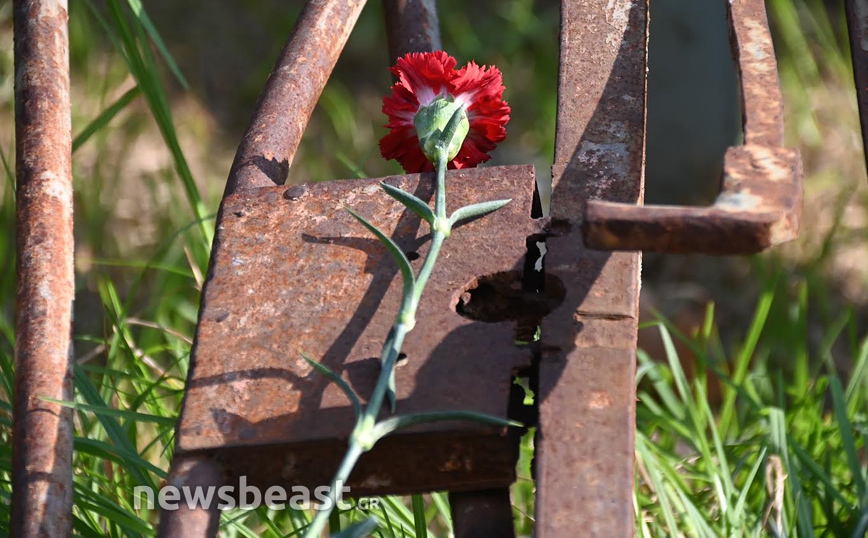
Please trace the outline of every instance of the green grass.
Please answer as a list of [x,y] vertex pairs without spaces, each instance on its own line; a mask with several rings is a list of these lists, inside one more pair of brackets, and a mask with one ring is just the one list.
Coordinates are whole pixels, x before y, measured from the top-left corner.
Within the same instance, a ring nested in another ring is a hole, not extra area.
[[[721,336],[713,304],[696,334],[683,334],[665,317],[641,330],[660,331],[666,353],[655,357],[639,352],[635,506],[638,533],[643,536],[865,536],[868,521],[865,435],[868,430],[868,338],[862,304],[850,304],[833,277],[838,258],[867,240],[864,228],[844,227],[845,206],[868,208],[864,193],[854,182],[865,179],[861,155],[838,153],[829,163],[830,142],[856,137],[851,70],[840,35],[841,19],[829,18],[820,0],[770,0],[787,106],[788,139],[805,154],[808,189],[833,188],[836,218],[821,237],[801,241],[799,258],[778,252],[752,258],[747,276],[759,289],[738,327]],[[71,60],[73,64],[77,265],[74,529],[77,536],[152,536],[157,514],[133,507],[133,487],[162,483],[172,457],[174,426],[183,391],[201,287],[206,272],[217,204],[228,165],[226,152],[202,115],[186,105],[187,83],[138,0],[71,1]],[[459,1],[441,2],[445,43],[463,59],[484,58],[514,75],[508,96],[516,112],[510,129],[518,151],[545,167],[553,148],[557,10],[526,0],[509,0],[484,17]],[[382,118],[356,94],[359,82],[340,79],[341,69],[326,89],[294,168],[314,178],[359,176],[395,171],[394,165],[379,162],[375,146]],[[9,536],[10,445],[13,347],[14,239],[8,232],[0,235],[0,533]],[[447,536],[452,523],[445,493],[410,498],[387,498],[373,514],[382,522],[378,537]],[[310,521],[309,511],[264,509],[225,513],[220,525],[224,536],[294,536]],[[530,536],[533,527],[532,434],[524,437],[513,498],[516,527],[521,536]],[[0,138],[0,228],[11,231],[14,221],[14,168],[10,121]],[[0,110],[11,118],[11,53],[0,55]],[[697,364],[691,376],[686,375],[673,342],[690,351]],[[378,34],[377,12],[362,15],[360,36]],[[342,529],[367,516],[357,506],[338,515]],[[10,5],[0,4],[0,31],[8,33]],[[331,156],[322,148],[342,148]]]

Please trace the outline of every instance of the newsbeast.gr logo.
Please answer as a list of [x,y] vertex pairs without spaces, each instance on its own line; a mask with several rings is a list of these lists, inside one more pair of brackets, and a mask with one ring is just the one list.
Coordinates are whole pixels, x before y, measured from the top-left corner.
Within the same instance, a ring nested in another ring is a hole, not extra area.
[[[316,510],[327,510],[332,508],[332,501],[328,496],[329,486],[321,486],[314,489],[312,496],[310,489],[303,486],[293,486],[290,492],[280,486],[270,486],[263,494],[259,488],[247,484],[246,476],[241,476],[237,487],[233,485],[198,487],[166,485],[160,488],[158,494],[150,486],[136,486],[133,491],[133,503],[136,510],[144,508],[151,510],[157,506],[163,510],[178,510],[182,505],[191,509],[198,508],[209,510],[216,501],[218,510],[229,510],[237,508],[254,509],[264,504],[270,509],[281,510],[286,508],[287,504],[294,509],[299,510],[309,509],[312,505]],[[336,488],[339,492],[336,503],[339,509],[344,510],[351,508],[350,504],[342,501],[344,494],[350,494],[350,488],[339,481]],[[362,498],[357,500],[357,505],[363,509],[376,509],[379,505],[379,498]]]

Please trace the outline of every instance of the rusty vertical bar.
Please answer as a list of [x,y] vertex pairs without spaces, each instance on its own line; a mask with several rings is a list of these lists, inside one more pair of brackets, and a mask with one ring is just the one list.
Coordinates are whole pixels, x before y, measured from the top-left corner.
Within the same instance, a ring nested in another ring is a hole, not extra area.
[[210,538],[217,536],[220,518],[219,502],[215,493],[225,482],[220,469],[211,457],[205,456],[179,456],[173,463],[168,483],[182,492],[186,487],[191,491],[203,491],[207,496],[209,490],[214,492],[210,506],[200,506],[190,507],[182,501],[177,510],[172,511],[162,510],[157,534],[159,538]]
[[71,535],[73,426],[71,410],[43,399],[72,400],[71,323],[74,292],[73,246],[73,210],[67,4],[64,0],[14,0],[14,24],[17,211],[17,261],[15,371],[13,450],[12,535],[18,537],[65,537]]
[[272,71],[261,94],[251,121],[237,151],[229,176],[224,196],[244,189],[276,185],[284,183],[309,119],[366,1],[362,0],[308,0],[278,61]]
[[502,488],[474,492],[450,493],[449,497],[453,521],[455,538],[514,538],[515,534],[509,489]]
[[390,58],[389,61],[392,66],[398,58],[409,52],[424,52],[442,49],[439,27],[439,23],[435,0],[383,0]]
[[846,0],[845,8],[846,12],[857,97],[860,114],[861,126],[866,165],[868,168],[868,0]]
[[536,462],[537,493],[536,532],[537,538],[598,537],[633,537],[634,440],[635,436],[635,358],[641,254],[597,252],[584,247],[580,231],[587,199],[600,199],[634,204],[641,203],[643,193],[647,47],[647,0],[562,0],[558,109],[551,217],[552,236],[548,238],[545,262],[546,280],[560,280],[568,292],[563,304],[543,320],[539,386],[540,418]]

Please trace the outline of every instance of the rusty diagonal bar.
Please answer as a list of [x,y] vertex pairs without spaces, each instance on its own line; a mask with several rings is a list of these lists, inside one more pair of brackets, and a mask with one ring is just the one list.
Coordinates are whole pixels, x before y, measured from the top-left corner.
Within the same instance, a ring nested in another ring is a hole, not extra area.
[[859,111],[866,165],[868,168],[868,0],[846,0],[845,7],[849,32],[851,52]]
[[71,154],[71,126],[67,12],[65,0],[15,0],[14,5],[14,24],[17,209],[17,264],[12,516],[11,535],[18,537],[65,537],[71,535],[73,426],[72,410],[42,398],[72,401],[71,323],[74,294],[73,241],[73,204]]
[[731,0],[726,3],[733,51],[740,82],[744,136],[744,145],[729,148],[726,154],[721,192],[714,205],[708,207],[642,206],[593,200],[588,202],[584,228],[585,241],[590,247],[605,250],[639,250],[678,253],[734,254],[754,253],[792,239],[797,235],[802,203],[801,160],[797,151],[783,147],[783,104],[777,74],[777,68],[763,0]]
[[[359,16],[367,0],[308,0],[294,27],[290,37],[268,79],[258,101],[253,115],[237,151],[225,188],[224,197],[243,190],[272,186],[284,183],[305,129],[319,98]],[[162,511],[157,536],[162,537],[209,537],[217,535],[220,514],[215,503],[210,510],[182,506],[176,511]],[[176,486],[198,487],[220,486],[223,482],[221,470],[210,456],[179,456],[172,464],[169,483]]]
[[365,0],[308,0],[277,63],[269,76],[246,132],[241,141],[229,175],[224,196],[245,189],[271,186],[284,183],[308,121],[365,3]]

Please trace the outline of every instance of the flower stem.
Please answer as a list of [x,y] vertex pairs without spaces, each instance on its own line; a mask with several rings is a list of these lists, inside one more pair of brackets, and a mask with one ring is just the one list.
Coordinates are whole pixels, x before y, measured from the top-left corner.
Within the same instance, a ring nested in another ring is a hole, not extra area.
[[320,535],[329,519],[329,517],[336,506],[337,498],[339,487],[346,483],[348,478],[358,459],[364,451],[359,443],[351,443],[340,466],[333,479],[329,489],[328,498],[330,501],[327,508],[319,510],[305,532],[305,538],[315,538]]
[[445,149],[437,149],[437,176],[435,206],[435,223],[432,227],[432,240],[428,253],[411,292],[403,297],[400,310],[383,348],[381,371],[376,385],[367,405],[363,409],[362,413],[350,438],[347,452],[329,487],[329,506],[318,512],[304,534],[304,538],[316,538],[321,534],[335,505],[339,485],[345,484],[359,457],[372,448],[374,441],[372,434],[393,374],[405,337],[414,327],[416,314],[421,296],[432,272],[444,241],[449,234],[448,218],[446,214],[445,177],[448,159]]

